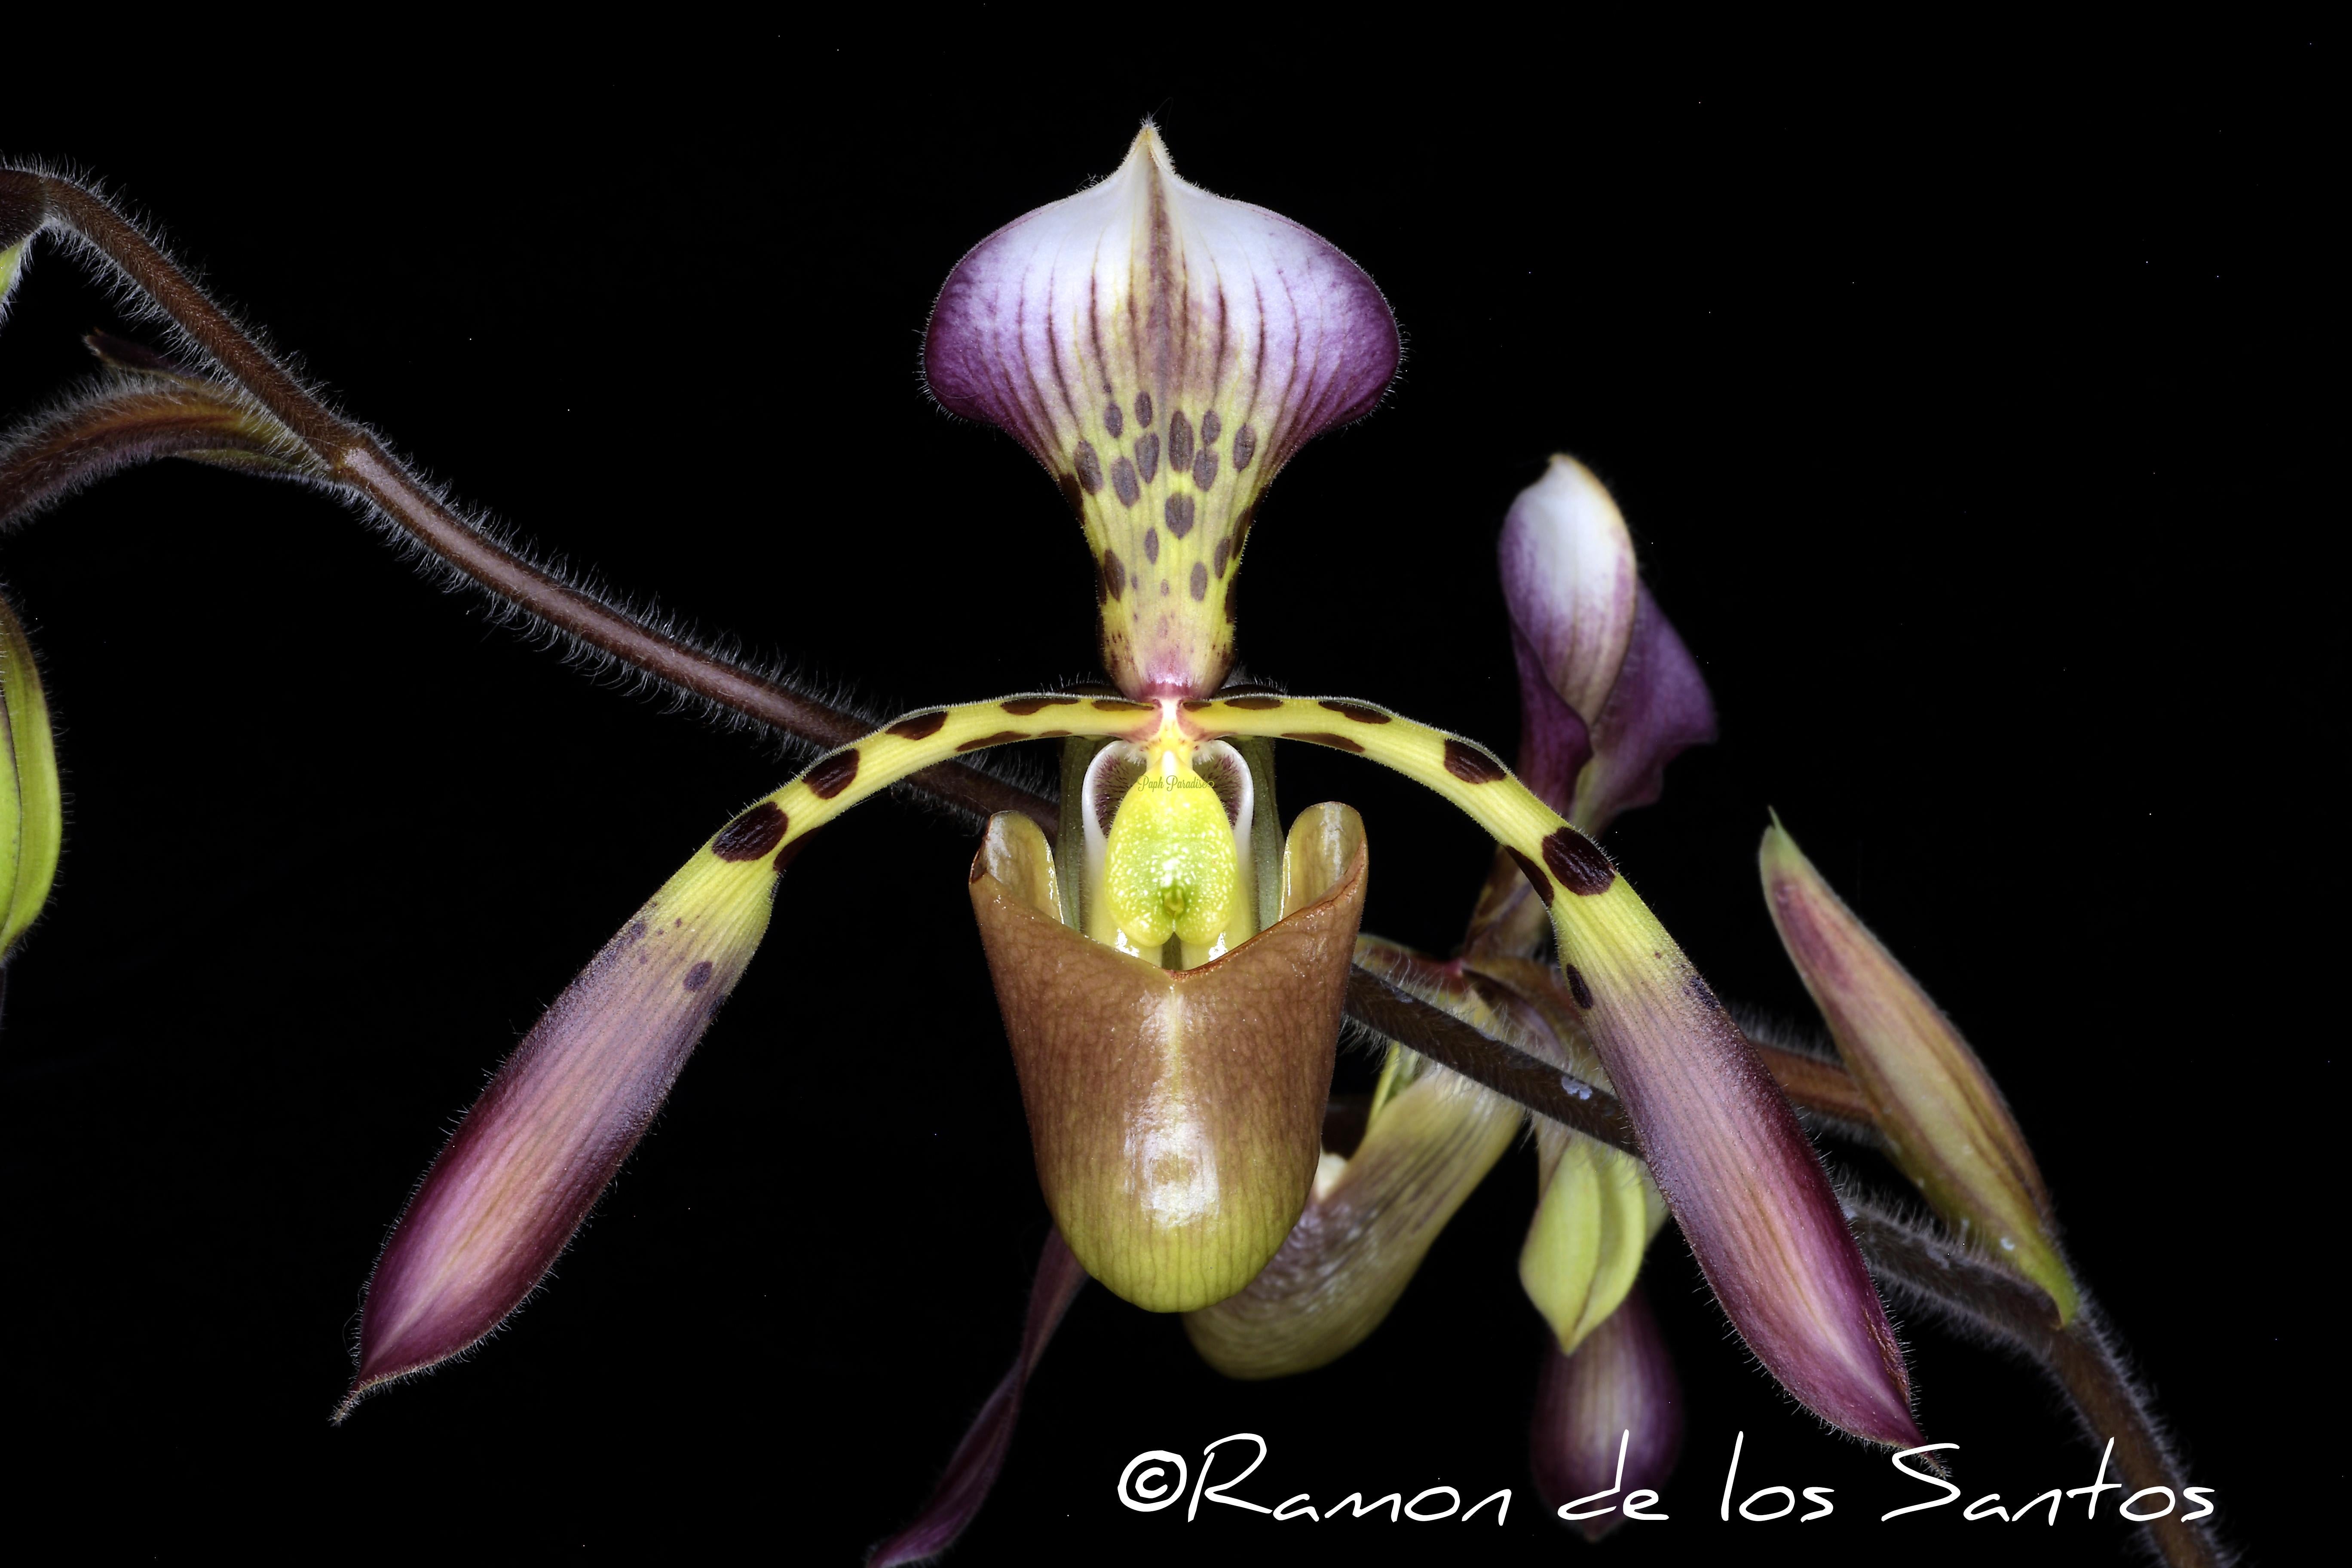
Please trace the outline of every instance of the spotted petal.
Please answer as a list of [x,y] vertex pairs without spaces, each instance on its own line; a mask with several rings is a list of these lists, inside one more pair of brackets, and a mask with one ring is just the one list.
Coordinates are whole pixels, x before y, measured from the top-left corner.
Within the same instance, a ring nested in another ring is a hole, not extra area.
[[1096,186],[1018,218],[974,247],[948,277],[927,331],[926,364],[931,392],[950,409],[1013,433],[1061,483],[1097,559],[1104,665],[1129,696],[1193,696],[1216,689],[1233,660],[1232,583],[1259,497],[1275,473],[1313,435],[1370,411],[1393,375],[1401,354],[1396,322],[1373,281],[1333,245],[1265,208],[1213,195],[1177,177],[1157,130],[1145,126],[1118,170]]

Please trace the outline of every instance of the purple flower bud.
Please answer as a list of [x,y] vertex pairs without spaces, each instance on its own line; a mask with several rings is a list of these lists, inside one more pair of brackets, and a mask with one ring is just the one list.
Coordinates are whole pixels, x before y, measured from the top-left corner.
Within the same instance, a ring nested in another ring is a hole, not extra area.
[[544,1277],[653,1118],[719,1004],[731,990],[765,931],[776,873],[764,858],[727,859],[707,848],[650,900],[576,978],[508,1058],[426,1173],[377,1262],[362,1313],[357,1375],[336,1416],[341,1420],[372,1389],[433,1366],[482,1340],[520,1304]]
[[1766,897],[1783,943],[1830,1027],[1841,1056],[1861,1089],[1895,1163],[1965,1241],[2034,1281],[2051,1297],[2059,1327],[2072,1321],[2080,1308],[2079,1293],[2056,1243],[2047,1191],[2026,1142],[1981,1061],[1926,992],[1842,901],[1775,818],[1759,854]]
[[1395,373],[1402,347],[1392,314],[1370,278],[1329,243],[1277,213],[1210,194],[1177,177],[1156,130],[1146,125],[1119,169],[1098,184],[1018,218],[972,248],[946,279],[929,326],[925,358],[930,390],[947,408],[1013,434],[1059,481],[1096,556],[1104,666],[1130,697],[1201,695],[1216,689],[1233,661],[1232,583],[1259,497],[1276,472],[1312,436],[1369,412]]
[[1608,491],[1581,464],[1556,456],[1546,476],[1519,495],[1507,517],[1498,552],[1521,680],[1523,733],[1518,774],[1530,789],[1591,835],[1598,836],[1619,812],[1657,800],[1666,763],[1685,747],[1715,739],[1712,701],[1694,660],[1640,580],[1630,534]]
[[1572,1355],[1563,1355],[1554,1342],[1546,1344],[1532,1430],[1532,1463],[1538,1494],[1551,1510],[1568,1510],[1588,1517],[1562,1521],[1596,1542],[1622,1521],[1628,1499],[1638,1490],[1662,1491],[1679,1455],[1684,1426],[1680,1386],[1666,1346],[1638,1284],[1612,1314],[1588,1334]]

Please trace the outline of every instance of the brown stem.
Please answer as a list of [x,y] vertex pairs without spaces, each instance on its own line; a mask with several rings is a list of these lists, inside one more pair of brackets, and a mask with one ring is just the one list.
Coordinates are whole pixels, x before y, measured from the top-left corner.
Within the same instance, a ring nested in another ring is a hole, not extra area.
[[2228,1559],[2212,1534],[2201,1525],[2182,1521],[2184,1477],[2089,1305],[2064,1330],[2055,1326],[2047,1296],[1996,1266],[1867,1203],[1853,1204],[1854,1234],[1880,1278],[1916,1302],[1990,1333],[2037,1361],[2066,1396],[2095,1447],[2114,1440],[2116,1459],[2126,1489],[2119,1497],[2151,1486],[2169,1489],[2178,1502],[2173,1513],[2145,1525],[2165,1562],[2176,1568],[2220,1568]]
[[1349,972],[1345,1010],[1349,1017],[1532,1110],[1620,1149],[1640,1154],[1630,1121],[1614,1097],[1571,1079],[1554,1067],[1400,989],[1360,964]]
[[[35,204],[47,220],[78,236],[159,307],[197,348],[281,423],[318,465],[320,480],[362,498],[433,555],[503,602],[664,683],[793,736],[828,748],[851,743],[870,731],[866,721],[803,696],[651,626],[559,579],[483,534],[428,490],[370,434],[335,415],[237,325],[132,225],[99,196],[68,180],[26,171],[0,171],[0,212]],[[1030,816],[1050,831],[1058,820],[1051,803],[967,764],[950,763],[929,768],[911,781],[937,798],[982,817],[1005,809]]]

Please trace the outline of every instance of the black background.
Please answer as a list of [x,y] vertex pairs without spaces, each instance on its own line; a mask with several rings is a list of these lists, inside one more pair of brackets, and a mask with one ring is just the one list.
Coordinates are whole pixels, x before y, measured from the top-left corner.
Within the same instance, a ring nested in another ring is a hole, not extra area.
[[[1093,674],[1088,561],[1049,483],[1010,439],[940,416],[919,390],[919,334],[938,281],[980,236],[1115,166],[1139,116],[1155,111],[1187,177],[1299,218],[1372,271],[1408,331],[1406,372],[1375,418],[1309,447],[1273,489],[1246,565],[1244,660],[1295,690],[1362,696],[1509,749],[1517,721],[1492,542],[1512,495],[1568,449],[1616,489],[1660,600],[1706,668],[1724,732],[1612,836],[1617,859],[1723,994],[1791,1018],[1805,1006],[1757,896],[1752,857],[1768,805],[1970,1035],[2036,1146],[2084,1277],[2131,1344],[2231,1538],[2260,1544],[2313,1505],[2285,1459],[2312,1423],[2317,1340],[2293,1310],[2301,1199],[2268,1165],[2336,1086],[2301,889],[2335,875],[2312,782],[2340,663],[2305,469],[2318,447],[2318,51],[2300,37],[1804,58],[1768,69],[1736,47],[1685,71],[1565,38],[1507,39],[1447,68],[1392,57],[1369,76],[1264,54],[1096,71],[1089,50],[984,56],[978,38],[854,46],[760,32],[591,54],[419,53],[383,77],[244,65],[218,89],[9,118],[0,142],[99,173],[254,321],[413,458],[549,549],[885,712]],[[896,799],[814,839],[790,874],[762,953],[551,1287],[478,1354],[329,1427],[367,1269],[411,1183],[499,1057],[580,964],[712,828],[797,766],[775,746],[583,677],[412,571],[352,516],[292,489],[172,464],[112,480],[6,540],[0,570],[42,653],[72,812],[53,905],[11,968],[5,1031],[8,1392],[22,1507],[90,1544],[283,1543],[739,1550],[840,1563],[908,1517],[1011,1353],[1045,1217],[963,887],[969,831]],[[1584,1550],[1540,1515],[1524,1466],[1539,1325],[1514,1278],[1534,1167],[1520,1149],[1467,1205],[1388,1325],[1340,1364],[1278,1385],[1231,1384],[1193,1359],[1178,1326],[1088,1291],[1041,1365],[1003,1483],[968,1540],[967,1561],[1425,1555],[1535,1562]],[[1685,1380],[1689,1439],[1655,1542],[1611,1551],[2125,1561],[2114,1523],[2010,1526],[1876,1515],[1929,1494],[1796,1410],[1748,1363],[1671,1234],[1647,1274]],[[2033,1374],[1920,1321],[1908,1326],[1922,1419],[1973,1495],[2087,1482],[2095,1459]],[[1487,859],[1477,831],[1416,787],[1348,758],[1287,749],[1285,810],[1337,796],[1365,812],[1376,866],[1367,928],[1444,952]],[[1126,1458],[1248,1430],[1274,1451],[1244,1496],[1517,1488],[1505,1530],[1129,1514],[1112,1500]],[[0,340],[0,408],[21,415],[87,369],[75,336],[124,312],[47,244]],[[1716,1500],[1737,1431],[1743,1485],[1834,1485],[1828,1522],[1718,1525]]]

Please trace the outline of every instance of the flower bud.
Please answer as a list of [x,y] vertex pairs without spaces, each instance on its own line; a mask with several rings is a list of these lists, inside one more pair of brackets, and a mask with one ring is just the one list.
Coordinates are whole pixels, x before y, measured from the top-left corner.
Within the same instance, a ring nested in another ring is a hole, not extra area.
[[1521,681],[1523,734],[1518,773],[1523,783],[1589,835],[1598,836],[1620,811],[1657,800],[1664,765],[1683,749],[1715,739],[1712,701],[1694,660],[1640,580],[1631,538],[1614,500],[1592,474],[1570,458],[1556,456],[1545,476],[1517,497],[1507,519],[1498,552]]
[[1595,1542],[1622,1521],[1624,1503],[1636,1490],[1662,1491],[1679,1455],[1684,1424],[1679,1384],[1671,1357],[1643,1294],[1637,1284],[1609,1316],[1593,1328],[1572,1354],[1564,1354],[1557,1344],[1547,1345],[1532,1429],[1532,1464],[1538,1493],[1548,1509],[1585,1515],[1562,1520]]
[[5,599],[0,599],[0,962],[5,962],[46,903],[58,862],[62,836],[62,801],[48,710],[31,649],[20,622]]
[[1203,695],[1218,687],[1233,661],[1233,581],[1259,498],[1276,472],[1313,435],[1370,411],[1394,374],[1401,352],[1397,328],[1382,295],[1360,268],[1320,237],[1266,209],[1213,195],[1177,177],[1157,130],[1145,126],[1121,166],[1102,183],[1016,219],[967,253],[944,283],[928,329],[924,359],[930,390],[950,411],[995,425],[1018,438],[1060,483],[1095,555],[1104,667],[1129,697]]
[[1192,969],[1170,971],[1063,925],[1051,851],[1036,825],[1011,813],[994,816],[972,868],[971,895],[1022,1086],[1042,1188],[1062,1235],[1086,1270],[1124,1299],[1153,1311],[1202,1308],[1241,1290],[1277,1251],[1304,1208],[1314,1178],[1345,984],[1368,872],[1360,820],[1346,806],[1322,805],[1300,814],[1286,847],[1280,921],[1221,957]]
[[2049,1195],[2030,1151],[1992,1079],[1963,1037],[1908,973],[1841,900],[1775,818],[1759,857],[1768,904],[1785,947],[1828,1025],[1842,1058],[1864,1094],[1894,1160],[1962,1239],[2032,1280],[2050,1296],[2061,1328],[2080,1310],[2080,1297],[2055,1240]]

